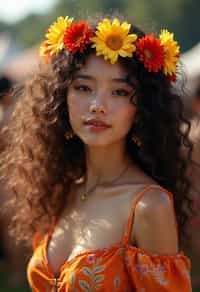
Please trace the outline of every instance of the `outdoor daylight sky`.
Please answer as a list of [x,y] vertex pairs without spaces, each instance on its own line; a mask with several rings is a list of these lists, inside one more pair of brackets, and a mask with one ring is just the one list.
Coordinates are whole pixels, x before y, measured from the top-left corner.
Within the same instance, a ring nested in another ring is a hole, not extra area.
[[55,4],[57,0],[5,0],[7,1],[0,0],[0,21],[11,23],[15,22],[23,18],[27,15],[32,12],[37,13],[41,13],[45,12]]

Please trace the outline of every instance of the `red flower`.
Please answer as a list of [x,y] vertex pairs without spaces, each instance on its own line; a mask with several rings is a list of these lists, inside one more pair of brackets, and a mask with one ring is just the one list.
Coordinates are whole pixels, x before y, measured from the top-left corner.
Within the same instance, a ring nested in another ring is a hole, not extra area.
[[138,40],[136,44],[137,47],[136,52],[139,57],[139,60],[143,62],[145,67],[147,68],[149,72],[156,72],[161,69],[164,64],[164,60],[165,54],[164,48],[161,44],[160,40],[156,38],[152,35],[147,35]]
[[169,73],[167,76],[168,80],[172,82],[176,82],[177,78],[176,79],[176,74],[169,75]]
[[89,26],[87,22],[76,22],[66,29],[63,40],[65,49],[66,49],[75,53],[78,51],[83,52],[84,48],[85,50],[86,45],[90,43],[90,40],[94,33],[95,32],[91,29],[89,29]]

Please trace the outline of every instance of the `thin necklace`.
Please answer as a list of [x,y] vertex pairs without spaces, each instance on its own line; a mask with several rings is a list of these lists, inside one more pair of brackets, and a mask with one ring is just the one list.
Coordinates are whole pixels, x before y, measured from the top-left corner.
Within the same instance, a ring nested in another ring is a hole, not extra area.
[[[85,184],[85,188],[84,192],[81,196],[80,199],[81,197],[81,201],[86,201],[87,198],[90,193],[97,187],[98,183],[98,181],[90,190],[86,190],[86,182]],[[123,175],[127,170],[129,166],[129,164],[127,164],[120,174],[113,180],[110,182],[104,183],[99,185],[111,185],[123,176]]]

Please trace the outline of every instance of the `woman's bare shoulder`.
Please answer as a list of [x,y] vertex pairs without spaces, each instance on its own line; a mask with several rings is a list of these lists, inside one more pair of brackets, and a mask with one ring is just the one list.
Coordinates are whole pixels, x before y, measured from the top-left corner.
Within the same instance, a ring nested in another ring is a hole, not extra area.
[[149,251],[158,253],[163,254],[176,254],[178,250],[178,241],[176,229],[176,219],[174,209],[170,199],[166,192],[161,189],[152,188],[145,193],[137,204],[135,209],[134,224],[134,234],[136,242],[138,247],[145,249]]

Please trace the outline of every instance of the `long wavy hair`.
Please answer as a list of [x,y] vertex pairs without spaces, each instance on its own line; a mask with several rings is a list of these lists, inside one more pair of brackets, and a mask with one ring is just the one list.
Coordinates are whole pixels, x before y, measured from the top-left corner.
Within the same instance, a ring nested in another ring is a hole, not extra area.
[[[2,179],[6,181],[7,188],[13,194],[11,203],[15,209],[10,226],[10,230],[17,240],[25,240],[29,245],[35,232],[44,233],[48,231],[53,219],[58,217],[67,203],[67,196],[74,180],[84,175],[86,171],[86,162],[83,142],[76,136],[70,140],[66,140],[64,134],[71,128],[70,124],[66,99],[68,87],[73,78],[73,74],[84,65],[89,55],[95,53],[94,49],[89,48],[82,54],[78,53],[72,54],[63,50],[47,64],[43,64],[33,78],[20,87],[13,91],[13,96],[17,97],[16,106],[7,125],[0,131],[4,146],[4,150],[0,153],[1,173]],[[190,124],[183,115],[183,107],[179,93],[174,90],[170,82],[162,72],[154,73],[149,73],[134,55],[132,58],[119,58],[119,62],[126,68],[129,74],[129,82],[134,85],[135,93],[131,98],[131,102],[136,103],[138,110],[138,122],[133,124],[126,138],[126,148],[132,160],[149,176],[162,186],[174,194],[175,210],[179,228],[179,237],[181,245],[187,236],[185,227],[192,211],[192,203],[189,193],[190,184],[186,176],[187,165],[191,155],[192,146],[188,138]],[[131,33],[136,33],[139,39],[146,34],[143,31],[132,24]],[[136,146],[131,139],[133,132],[142,142],[141,147]],[[91,26],[95,28],[99,18],[89,18]],[[111,20],[114,16],[109,16]]]

